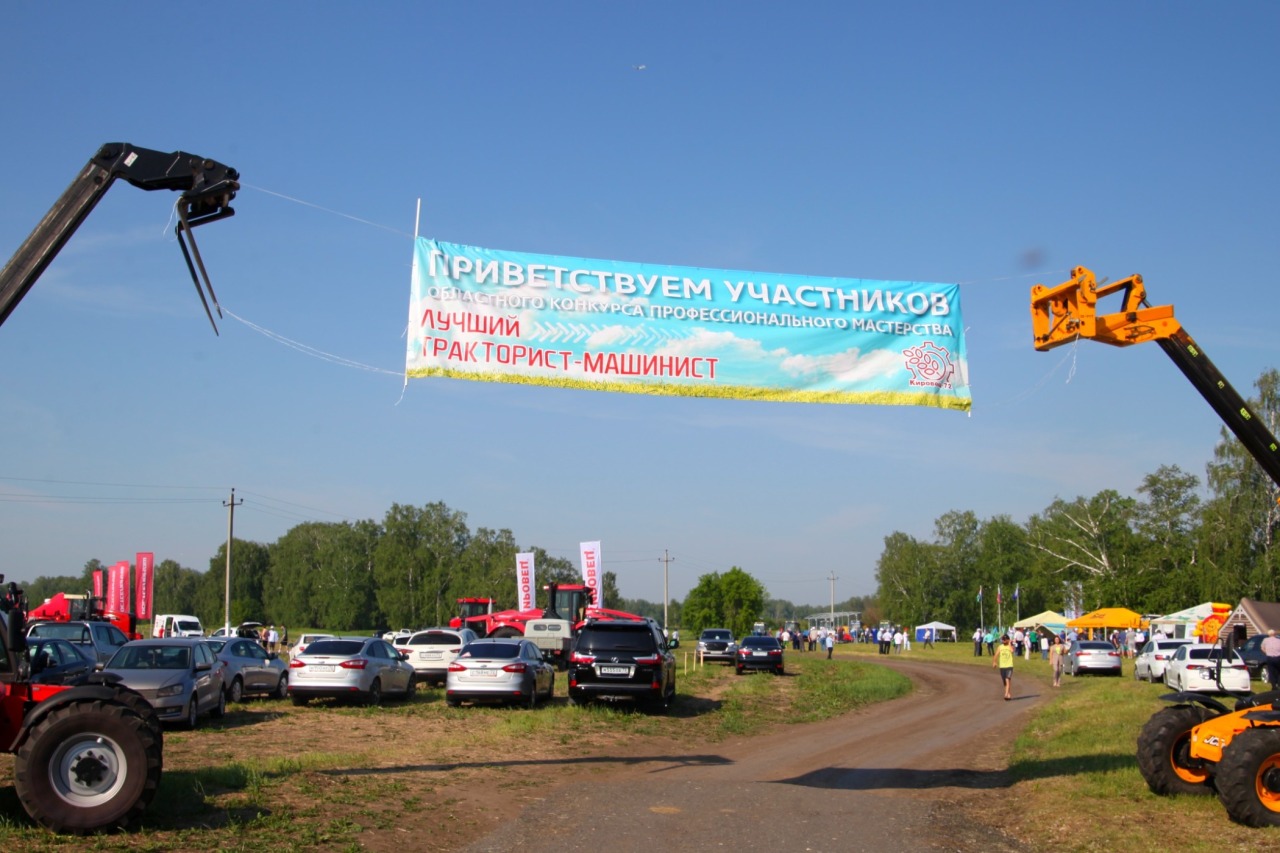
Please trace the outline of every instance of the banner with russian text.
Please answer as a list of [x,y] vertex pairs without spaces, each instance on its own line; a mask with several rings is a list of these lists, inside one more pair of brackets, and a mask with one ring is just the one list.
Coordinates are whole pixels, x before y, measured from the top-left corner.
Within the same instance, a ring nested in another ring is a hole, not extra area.
[[591,607],[603,607],[601,594],[600,553],[600,541],[580,542],[580,554],[584,585],[592,591]]
[[650,394],[829,403],[918,405],[968,411],[971,400],[958,284],[882,281],[695,268],[509,252],[420,238],[416,239],[409,310],[406,376],[436,376]]
[[532,552],[516,554],[517,572],[517,609],[522,611],[536,609],[535,563],[535,556]]
[[92,572],[93,593],[93,597],[104,600],[104,583],[103,579],[104,571],[100,570]]
[[148,620],[152,618],[152,609],[154,578],[154,554],[150,552],[138,552],[135,559],[136,581],[136,596],[134,613],[139,620]]

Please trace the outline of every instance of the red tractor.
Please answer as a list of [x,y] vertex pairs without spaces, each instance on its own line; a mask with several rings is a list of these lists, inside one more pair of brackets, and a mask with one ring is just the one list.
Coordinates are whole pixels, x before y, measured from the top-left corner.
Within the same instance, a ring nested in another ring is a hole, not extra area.
[[136,631],[137,623],[136,614],[104,610],[104,598],[81,594],[57,593],[40,606],[31,610],[27,615],[28,623],[40,621],[62,622],[71,621],[105,621],[111,623],[130,639],[139,639],[143,637]]
[[123,825],[138,816],[154,798],[161,776],[163,740],[159,720],[143,696],[117,685],[93,684],[74,686],[29,683],[30,663],[25,652],[25,601],[22,591],[12,581],[0,605],[0,722],[0,738],[5,750],[15,755],[14,780],[19,799],[31,818],[53,831],[80,834]]
[[645,617],[625,612],[591,606],[593,591],[584,584],[551,584],[544,587],[548,592],[548,605],[545,609],[493,611],[493,598],[459,598],[460,616],[450,621],[451,628],[468,627],[481,637],[526,637],[538,645],[546,658],[562,666],[566,662],[573,637],[585,622],[592,619],[619,619],[645,621]]

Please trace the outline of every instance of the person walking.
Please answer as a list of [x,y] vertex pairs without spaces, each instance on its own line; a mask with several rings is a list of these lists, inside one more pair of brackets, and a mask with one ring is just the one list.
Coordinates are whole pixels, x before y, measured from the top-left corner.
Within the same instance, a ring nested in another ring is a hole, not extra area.
[[1266,656],[1265,671],[1268,683],[1272,689],[1280,689],[1280,640],[1275,629],[1268,629],[1267,638],[1262,641],[1260,651]]
[[826,652],[826,658],[831,661],[835,642],[834,632],[828,632],[824,639],[824,644]]
[[1005,634],[993,660],[993,668],[999,668],[1004,692],[1003,698],[1007,701],[1011,699],[1011,687],[1014,653],[1009,637]]
[[1063,659],[1066,649],[1064,642],[1060,635],[1054,635],[1052,642],[1049,649],[1049,657],[1051,669],[1053,673],[1053,687],[1060,687],[1060,683],[1063,666]]

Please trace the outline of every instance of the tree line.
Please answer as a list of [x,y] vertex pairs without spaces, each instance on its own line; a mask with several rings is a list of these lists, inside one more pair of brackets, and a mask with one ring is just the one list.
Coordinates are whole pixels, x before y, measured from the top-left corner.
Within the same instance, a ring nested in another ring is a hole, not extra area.
[[[877,564],[877,603],[894,621],[915,625],[937,619],[961,626],[1011,624],[1017,611],[1026,617],[1047,610],[1084,612],[1113,605],[1145,614],[1166,614],[1211,600],[1233,604],[1243,597],[1280,601],[1277,536],[1280,531],[1280,489],[1225,427],[1207,464],[1205,482],[1175,466],[1162,466],[1144,477],[1134,497],[1107,488],[1090,497],[1059,498],[1021,525],[1004,515],[980,520],[972,511],[951,511],[935,520],[932,539],[923,541],[897,531],[888,536]],[[1250,404],[1274,434],[1280,417],[1280,373],[1270,369],[1257,380],[1258,397]]]

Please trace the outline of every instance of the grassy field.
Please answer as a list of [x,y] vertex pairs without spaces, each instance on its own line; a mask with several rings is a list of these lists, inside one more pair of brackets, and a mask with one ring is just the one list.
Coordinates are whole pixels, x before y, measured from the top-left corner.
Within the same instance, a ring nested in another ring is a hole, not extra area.
[[[85,838],[56,838],[29,824],[12,787],[12,761],[0,759],[0,849],[17,851],[354,850],[385,848],[385,833],[403,825],[406,814],[433,828],[429,840],[414,838],[415,848],[448,850],[487,828],[483,815],[463,807],[459,793],[488,785],[502,796],[533,800],[545,772],[598,772],[592,758],[636,743],[689,752],[730,736],[762,734],[772,726],[823,719],[909,691],[906,679],[878,666],[875,646],[842,646],[830,663],[819,654],[789,654],[790,678],[735,677],[722,665],[681,671],[678,701],[669,716],[659,717],[602,707],[576,708],[566,705],[563,679],[557,680],[557,702],[532,712],[497,708],[448,709],[437,690],[423,690],[413,702],[374,709],[256,700],[233,706],[224,720],[203,722],[198,731],[166,733],[164,777],[157,797],[136,831]],[[1029,850],[1258,850],[1280,845],[1276,830],[1249,830],[1231,823],[1215,797],[1160,798],[1149,793],[1133,762],[1137,731],[1160,704],[1161,686],[1134,682],[1127,661],[1124,678],[1063,678],[1063,688],[1053,689],[1046,661],[1017,661],[1014,693],[1045,696],[1024,732],[1016,733],[1009,788],[995,791],[974,819],[1025,841]],[[990,667],[990,658],[973,658],[971,644],[959,643],[908,652],[911,659]],[[379,831],[383,841],[367,843]]]

